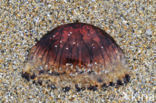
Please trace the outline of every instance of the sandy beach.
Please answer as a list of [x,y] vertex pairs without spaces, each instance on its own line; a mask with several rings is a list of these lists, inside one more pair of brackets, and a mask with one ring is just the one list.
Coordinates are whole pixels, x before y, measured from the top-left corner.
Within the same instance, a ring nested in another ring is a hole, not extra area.
[[[156,100],[155,95],[156,89],[156,85],[155,72],[156,66],[154,63],[154,51],[156,51],[156,25],[155,8],[156,2],[153,0],[1,0],[0,3],[0,103],[71,103],[138,103],[154,103]],[[87,23],[97,26],[105,31],[113,37],[123,50],[125,54],[129,68],[132,72],[134,74],[130,82],[126,85],[122,86],[118,88],[112,87],[108,87],[107,90],[103,90],[91,91],[87,90],[79,92],[71,90],[68,92],[64,92],[60,90],[51,90],[27,81],[21,77],[21,73],[24,66],[24,62],[28,54],[28,50],[44,35],[49,31],[58,26],[62,24],[71,23],[77,20],[80,22]]]

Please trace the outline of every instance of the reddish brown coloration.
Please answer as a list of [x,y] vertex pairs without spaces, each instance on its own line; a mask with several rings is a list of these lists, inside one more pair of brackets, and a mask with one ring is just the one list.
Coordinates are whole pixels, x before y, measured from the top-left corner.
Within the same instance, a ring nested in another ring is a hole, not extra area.
[[35,50],[34,54],[37,56],[41,57],[42,61],[43,63],[43,61],[50,64],[51,65],[63,66],[67,64],[65,63],[72,63],[75,67],[75,65],[79,65],[79,66],[83,65],[87,66],[89,64],[96,63],[94,62],[105,64],[106,60],[107,62],[111,62],[112,56],[114,60],[116,58],[116,54],[117,52],[121,52],[121,49],[117,46],[115,42],[107,33],[100,29],[94,26],[86,24],[80,23],[73,23],[71,24],[67,24],[59,27],[55,29],[50,32],[39,41],[34,48]]
[[[90,85],[101,85],[102,83],[106,83],[110,82],[111,84],[118,79],[122,78],[126,75],[127,71],[125,65],[123,52],[113,39],[111,36],[110,36],[104,31],[99,28],[89,24],[81,23],[73,23],[69,24],[66,24],[58,27],[49,32],[31,49],[26,66],[23,72],[24,76],[31,76],[35,74],[36,78],[42,79],[48,76],[49,79],[52,83],[57,84],[62,80],[67,81],[71,80],[69,85],[73,85],[73,83],[82,85],[87,84],[87,86]],[[89,89],[94,88],[92,89],[97,89],[94,87],[90,87]],[[115,74],[116,76],[113,75]]]

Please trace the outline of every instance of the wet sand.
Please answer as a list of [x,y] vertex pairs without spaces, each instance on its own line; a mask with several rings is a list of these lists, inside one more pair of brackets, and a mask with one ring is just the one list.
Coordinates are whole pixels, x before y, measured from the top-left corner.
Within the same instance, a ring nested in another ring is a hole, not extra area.
[[[115,102],[128,103],[126,102],[133,103],[139,102],[148,103],[154,103],[154,93],[156,89],[155,83],[155,77],[154,73],[156,65],[154,65],[154,52],[156,40],[156,30],[154,12],[154,0],[149,0],[145,1],[141,0],[135,0],[131,1],[123,0],[116,1],[112,0],[79,0],[75,1],[71,0],[54,0],[56,1],[48,0],[19,0],[21,1],[13,0],[8,1],[2,0],[0,2],[0,102],[4,103],[8,102],[13,103],[53,103],[57,102],[64,103],[74,102],[75,103],[95,103],[110,102],[117,103]],[[130,83],[127,84],[118,88],[113,87],[109,87],[105,90],[91,91],[87,90],[80,92],[75,92],[73,89],[66,93],[61,90],[51,90],[32,83],[27,81],[21,77],[21,74],[28,51],[36,42],[38,40],[46,33],[59,25],[76,21],[77,20],[81,21],[79,22],[89,23],[99,27],[104,30],[112,36],[121,47],[125,53],[129,67],[134,75]]]

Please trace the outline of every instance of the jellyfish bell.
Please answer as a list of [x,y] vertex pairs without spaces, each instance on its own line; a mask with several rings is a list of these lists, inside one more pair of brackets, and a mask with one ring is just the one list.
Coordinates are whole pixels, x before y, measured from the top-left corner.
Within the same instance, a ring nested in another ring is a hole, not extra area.
[[83,88],[87,88],[90,90],[96,90],[96,88],[100,88],[105,85],[113,85],[113,83],[119,84],[117,83],[122,82],[128,82],[130,78],[129,74],[129,70],[125,61],[124,53],[112,37],[103,30],[97,27],[90,24],[76,22],[76,23],[65,24],[57,27],[45,35],[32,47],[28,56],[28,60],[26,61],[25,66],[22,72],[22,76],[28,80],[32,80],[37,83],[41,84],[45,86],[52,86],[58,88],[58,87],[65,88],[68,90],[71,90],[68,88],[75,88],[79,90]]

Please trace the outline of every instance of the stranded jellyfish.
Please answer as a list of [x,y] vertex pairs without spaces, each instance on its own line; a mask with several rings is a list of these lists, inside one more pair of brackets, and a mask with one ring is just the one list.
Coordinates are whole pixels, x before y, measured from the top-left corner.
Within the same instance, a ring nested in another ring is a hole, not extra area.
[[130,79],[129,72],[124,56],[123,52],[119,46],[116,43],[113,38],[109,35],[103,30],[95,26],[89,24],[83,23],[72,23],[63,25],[57,27],[45,35],[32,47],[30,51],[23,70],[21,76],[28,80],[33,80],[33,82],[53,89],[57,88],[61,88],[65,91],[69,91],[72,87],[79,91],[84,89],[95,90],[98,88],[103,88],[109,86],[121,85],[125,83],[129,82]]

